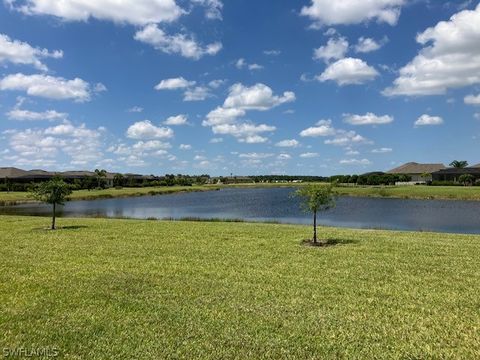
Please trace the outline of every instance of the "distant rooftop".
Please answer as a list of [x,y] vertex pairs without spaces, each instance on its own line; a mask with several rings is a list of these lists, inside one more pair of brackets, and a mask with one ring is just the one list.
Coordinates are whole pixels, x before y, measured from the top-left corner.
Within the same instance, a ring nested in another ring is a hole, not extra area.
[[444,164],[439,163],[435,164],[422,164],[414,162],[409,162],[391,170],[386,173],[393,174],[418,174],[431,173],[447,168]]

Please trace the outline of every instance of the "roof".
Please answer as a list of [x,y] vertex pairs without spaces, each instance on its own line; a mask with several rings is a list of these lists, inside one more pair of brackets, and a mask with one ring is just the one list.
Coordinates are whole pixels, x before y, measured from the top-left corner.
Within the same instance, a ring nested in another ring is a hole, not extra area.
[[432,173],[446,168],[442,163],[434,164],[422,164],[414,162],[409,162],[391,170],[386,173],[391,174],[417,174]]
[[[6,179],[4,178],[15,179],[33,179],[48,178],[56,176],[73,179],[87,177],[96,177],[95,172],[87,171],[76,171],[54,172],[49,172],[44,170],[38,169],[30,170],[28,171],[12,167],[4,167],[0,169],[0,179]],[[154,176],[146,176],[140,175],[126,174],[125,176],[133,175],[137,179],[154,179]],[[107,172],[105,178],[108,179],[113,179],[116,173]]]
[[12,167],[3,167],[1,168],[0,169],[0,178],[11,178],[20,177],[25,175],[28,173],[27,171]]
[[480,163],[472,166],[470,167],[474,168],[480,168]]
[[471,174],[480,175],[480,167],[468,167],[464,168],[451,168],[443,169],[439,171],[438,171],[434,173],[438,175],[445,174],[459,174],[457,175],[466,174]]

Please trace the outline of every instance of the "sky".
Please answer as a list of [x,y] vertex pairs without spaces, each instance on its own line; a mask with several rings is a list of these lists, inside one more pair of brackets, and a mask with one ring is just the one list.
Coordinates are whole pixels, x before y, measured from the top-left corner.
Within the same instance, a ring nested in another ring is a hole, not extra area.
[[185,174],[238,175],[272,174],[311,175],[357,174],[373,171],[384,171],[410,161],[447,164],[456,159],[469,161],[472,165],[480,162],[480,7],[479,1],[395,0],[293,0],[287,1],[211,0],[0,0],[0,167],[13,166],[25,169],[68,170],[88,170],[103,168],[110,171],[149,174],[181,173]]

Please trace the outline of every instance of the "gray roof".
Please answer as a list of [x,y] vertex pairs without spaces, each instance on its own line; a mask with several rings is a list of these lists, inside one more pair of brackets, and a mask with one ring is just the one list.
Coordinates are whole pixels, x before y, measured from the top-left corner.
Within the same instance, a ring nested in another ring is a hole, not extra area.
[[1,168],[0,169],[0,178],[14,178],[24,176],[28,174],[28,172],[24,170],[12,167],[3,167]]
[[480,168],[480,163],[472,166],[470,167],[474,168]]
[[393,174],[418,174],[431,173],[447,168],[442,164],[421,164],[414,162],[409,162],[391,170],[386,173]]

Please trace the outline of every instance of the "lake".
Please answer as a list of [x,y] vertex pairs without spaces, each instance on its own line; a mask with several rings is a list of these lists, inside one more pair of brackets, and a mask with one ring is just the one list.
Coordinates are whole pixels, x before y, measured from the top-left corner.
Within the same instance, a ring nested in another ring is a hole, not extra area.
[[[166,195],[69,202],[59,210],[59,215],[66,217],[101,217],[145,219],[149,218],[168,219],[198,218],[205,219],[239,219],[249,221],[274,221],[283,223],[304,224],[311,224],[311,215],[303,213],[299,199],[290,197],[296,189],[290,188],[266,188],[244,189],[239,188],[205,192],[183,193]],[[470,201],[418,200],[375,198],[340,197],[335,208],[319,214],[318,223],[322,225],[357,228],[370,228],[400,230],[430,231],[480,234],[480,202]],[[0,207],[0,214],[46,216],[50,215],[50,207],[42,204],[24,204],[15,206]]]

